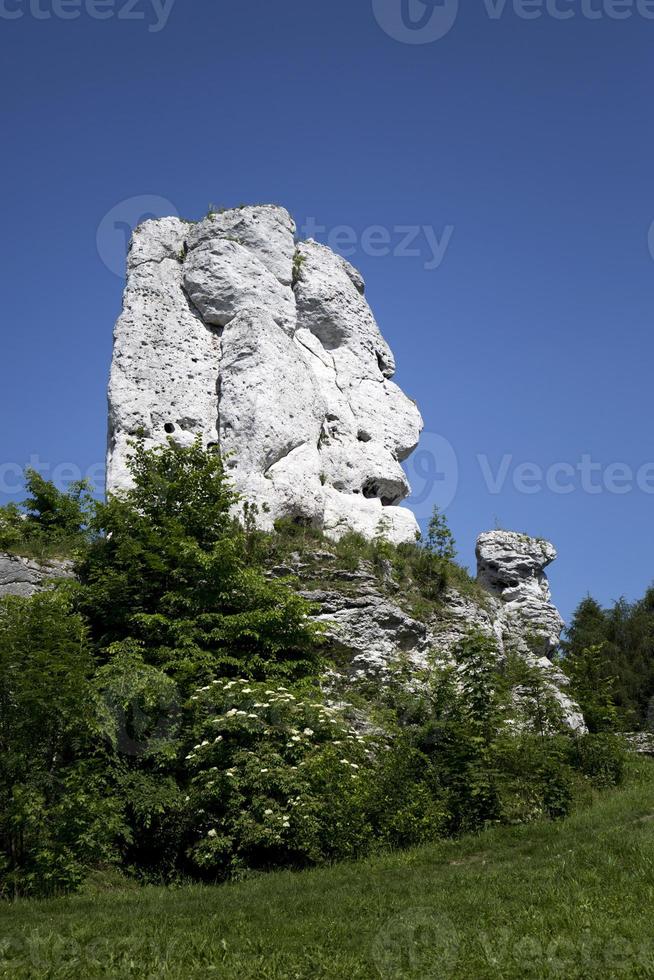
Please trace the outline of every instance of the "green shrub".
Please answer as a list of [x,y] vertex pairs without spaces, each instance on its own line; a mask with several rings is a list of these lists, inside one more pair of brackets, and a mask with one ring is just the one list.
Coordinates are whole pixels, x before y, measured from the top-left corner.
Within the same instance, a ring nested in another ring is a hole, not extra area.
[[[355,803],[354,784],[369,765],[369,742],[347,726],[343,719],[314,695],[244,679],[213,682],[193,695],[195,744],[186,759],[192,775],[189,806],[200,818],[189,854],[194,865],[211,876],[235,875],[245,868],[263,868],[284,864],[299,864],[320,860],[329,848],[330,856],[357,851],[364,819]],[[323,821],[336,819],[342,833],[335,835],[323,833]]]
[[620,785],[624,780],[628,763],[628,754],[626,745],[620,737],[607,733],[592,733],[571,738],[569,744],[569,761],[572,767],[588,779],[596,787],[600,789]]
[[572,806],[574,795],[573,771],[566,763],[567,738],[558,736],[543,737],[537,733],[512,733],[498,738],[493,747],[493,766],[496,776],[501,821],[508,823],[525,823],[543,816],[557,819],[567,816]]
[[90,867],[118,858],[116,844],[124,833],[121,810],[97,720],[96,704],[91,679],[93,663],[83,622],[72,612],[66,592],[53,590],[26,599],[13,597],[0,600],[0,895],[47,894],[78,885]]
[[186,809],[177,764],[182,748],[182,700],[175,682],[164,672],[144,662],[140,646],[130,640],[113,645],[108,652],[110,660],[96,672],[94,684],[99,696],[102,730],[111,746],[115,761],[116,783],[115,792],[120,801],[129,831],[129,840],[124,852],[124,862],[141,877],[168,880],[177,873],[186,825]]
[[195,837],[188,850],[192,863],[209,877],[236,876],[248,869],[261,869],[284,865],[297,866],[359,856],[379,849],[412,845],[435,839],[443,832],[446,816],[442,787],[427,756],[404,740],[360,735],[337,710],[325,705],[319,691],[249,682],[244,678],[210,684],[193,695],[196,743],[186,758],[193,776],[188,801],[190,812],[197,815]]

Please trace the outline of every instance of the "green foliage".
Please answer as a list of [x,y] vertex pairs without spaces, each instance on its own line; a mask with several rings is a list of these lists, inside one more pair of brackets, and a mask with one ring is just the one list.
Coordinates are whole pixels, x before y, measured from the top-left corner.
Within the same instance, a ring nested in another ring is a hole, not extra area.
[[610,673],[611,669],[604,654],[604,643],[573,650],[561,663],[571,681],[571,692],[579,703],[590,732],[615,731],[618,726],[618,712],[616,708],[615,697],[617,679]]
[[302,268],[306,261],[306,256],[301,253],[299,249],[296,249],[293,260],[292,271],[292,287],[294,287],[300,282]]
[[96,722],[94,694],[91,682],[93,663],[83,622],[72,610],[64,592],[50,591],[28,599],[8,597],[0,601],[0,894],[47,893],[78,885],[89,867],[116,857],[115,844],[123,829],[119,803],[113,793]]
[[113,645],[108,650],[109,661],[95,672],[94,685],[98,692],[100,708],[99,715],[104,734],[114,750],[130,757],[154,762],[159,765],[174,761],[180,747],[181,705],[177,685],[166,673],[144,662],[140,645],[130,639]]
[[23,541],[24,534],[23,523],[23,517],[20,508],[15,503],[0,507],[0,550],[7,552],[14,553],[20,546]]
[[[212,876],[232,876],[247,868],[264,868],[283,863],[304,863],[320,855],[320,820],[324,807],[317,807],[312,785],[326,778],[331,789],[350,790],[344,780],[354,781],[365,758],[364,739],[349,731],[341,720],[307,691],[303,698],[282,686],[272,687],[243,679],[214,682],[195,694],[194,746],[186,758],[193,776],[189,807],[202,816],[190,852],[192,862]],[[330,768],[338,751],[343,759],[338,768],[339,784],[330,777]]]
[[84,547],[94,504],[88,483],[84,480],[73,483],[66,492],[61,491],[51,482],[46,480],[35,470],[27,469],[25,479],[29,496],[21,505],[11,504],[0,508],[0,550],[41,558],[71,556],[75,550]]
[[628,764],[627,746],[620,739],[609,733],[603,732],[581,736],[571,740],[568,745],[570,764],[598,789],[621,785],[625,780]]
[[[34,473],[28,473],[29,500],[0,510],[0,541],[47,548],[77,541],[77,580],[28,599],[0,602],[0,894],[45,894],[79,886],[90,871],[102,872],[116,861],[140,879],[171,881],[188,874],[214,881],[277,867],[300,867],[415,845],[497,823],[566,816],[583,787],[612,786],[624,776],[623,750],[608,735],[589,742],[562,733],[560,710],[540,672],[516,656],[501,664],[494,641],[478,630],[464,635],[454,650],[454,664],[373,683],[360,702],[349,683],[347,714],[326,703],[324,661],[310,605],[297,594],[297,582],[270,576],[267,570],[299,554],[318,575],[325,560],[347,584],[363,563],[427,619],[436,612],[447,585],[472,593],[478,588],[454,561],[454,541],[442,515],[435,511],[426,545],[391,546],[382,519],[373,542],[351,533],[334,544],[304,522],[284,521],[270,534],[258,530],[259,509],[237,497],[218,452],[170,444],[147,451],[139,438],[130,461],[132,489],[95,505],[82,483],[63,494]],[[599,702],[602,648],[585,648],[567,657],[578,688]],[[604,725],[610,713],[610,702],[599,704],[597,716]]]
[[564,728],[564,715],[563,710],[550,685],[546,682],[542,670],[534,663],[529,663],[525,656],[511,651],[503,667],[503,681],[507,687],[513,710],[512,715],[514,723],[523,731],[530,732],[543,738],[561,732]]
[[400,739],[391,745],[382,737],[365,736],[349,725],[339,711],[326,705],[318,691],[305,686],[291,690],[283,686],[272,687],[243,678],[226,682],[216,681],[197,692],[192,699],[195,703],[194,744],[186,759],[193,774],[188,811],[198,815],[189,854],[193,863],[208,877],[238,876],[245,871],[284,865],[299,866],[356,856],[388,846],[404,846],[434,839],[443,830],[444,810],[439,783],[427,757]]
[[622,777],[624,752],[620,742],[609,735],[604,742],[591,743],[565,729],[559,704],[543,680],[540,672],[516,655],[500,663],[494,641],[484,634],[472,629],[454,649],[454,667],[431,667],[422,677],[411,670],[411,687],[405,672],[401,670],[383,689],[379,724],[428,759],[435,785],[440,787],[439,801],[449,833],[473,832],[496,822],[524,822],[544,816],[559,818],[567,815],[581,791],[580,776],[588,777],[594,785],[616,785]]
[[[650,588],[642,599],[631,604],[621,599],[608,609],[603,609],[589,596],[581,602],[575,613],[562,647],[564,655],[562,666],[579,687],[578,697],[589,714],[589,724],[597,731],[616,726],[622,730],[647,728],[650,724],[650,703],[654,695],[654,588]],[[601,686],[597,695],[592,690],[593,676]]]
[[98,874],[79,897],[40,902],[3,903],[0,907],[0,974],[18,980],[62,977],[219,977],[223,980],[277,980],[295,978],[329,980],[384,978],[473,978],[517,980],[651,976],[654,951],[651,923],[652,855],[654,848],[654,822],[651,818],[654,764],[642,759],[640,778],[621,788],[607,791],[563,822],[539,821],[526,826],[501,826],[454,841],[446,840],[406,852],[395,852],[297,874],[273,873],[219,887],[132,888],[115,876]]
[[438,507],[434,507],[433,513],[428,526],[427,549],[438,558],[448,561],[453,561],[456,556],[456,547],[454,538],[447,521],[446,517]]
[[497,739],[493,746],[493,761],[499,805],[499,816],[502,823],[524,823],[543,817],[558,819],[565,817],[569,814],[573,805],[575,793],[574,771],[567,763],[571,739],[560,736],[549,736],[545,738],[532,732],[523,731],[504,734]]
[[203,449],[198,441],[188,449],[172,444],[147,451],[139,440],[130,463],[134,487],[98,506],[94,524],[95,538],[78,571],[81,584],[78,601],[101,648],[129,639],[141,643],[143,659],[173,676],[185,689],[197,682],[243,671],[252,677],[297,677],[314,670],[318,661],[317,645],[318,629],[308,620],[309,605],[282,581],[269,581],[249,546],[248,535],[232,515],[238,499],[227,478],[220,455]]

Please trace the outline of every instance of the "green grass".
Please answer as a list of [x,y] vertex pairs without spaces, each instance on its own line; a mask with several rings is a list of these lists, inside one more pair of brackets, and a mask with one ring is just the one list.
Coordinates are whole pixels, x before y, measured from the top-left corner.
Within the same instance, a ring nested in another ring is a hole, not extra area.
[[654,977],[654,763],[638,763],[640,775],[625,788],[607,792],[565,822],[496,829],[460,841],[304,873],[275,873],[228,886],[121,889],[47,901],[22,901],[0,907],[0,976],[16,978],[95,977],[181,978],[210,977],[267,980],[301,980],[381,978],[571,978]]

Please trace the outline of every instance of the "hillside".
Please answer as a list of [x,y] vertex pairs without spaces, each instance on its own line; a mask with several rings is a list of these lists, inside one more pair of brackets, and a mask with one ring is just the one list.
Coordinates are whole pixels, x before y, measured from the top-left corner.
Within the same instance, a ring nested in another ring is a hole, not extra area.
[[280,872],[225,886],[111,889],[112,879],[98,876],[81,897],[0,906],[0,976],[16,978],[65,977],[216,977],[267,980],[308,980],[394,978],[582,978],[654,976],[654,945],[651,937],[652,875],[654,860],[654,762],[639,761],[639,772],[626,788],[604,792],[564,822],[539,822],[528,826],[499,828],[453,842],[302,873]]

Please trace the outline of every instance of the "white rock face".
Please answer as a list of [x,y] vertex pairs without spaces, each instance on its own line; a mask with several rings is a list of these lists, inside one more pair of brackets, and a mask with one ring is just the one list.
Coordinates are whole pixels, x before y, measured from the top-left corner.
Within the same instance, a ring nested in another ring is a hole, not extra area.
[[564,622],[551,600],[551,592],[544,569],[557,558],[557,551],[550,542],[514,532],[495,531],[481,534],[477,541],[478,583],[501,600],[505,620],[519,622],[521,635],[532,634],[536,648],[544,656],[548,656],[558,647]]
[[561,707],[568,725],[574,730],[586,731],[585,723],[579,708],[567,693],[568,679],[549,658],[559,644],[564,621],[551,601],[551,593],[544,569],[558,556],[556,550],[550,542],[514,532],[494,531],[479,535],[477,542],[478,583],[499,600],[494,627],[503,649],[514,649],[533,665],[539,667]]
[[401,463],[416,447],[423,422],[416,406],[391,380],[395,362],[365,299],[363,278],[349,263],[316,242],[295,243],[293,218],[281,207],[259,206],[224,212],[192,225],[175,218],[147,221],[135,231],[130,248],[123,310],[116,326],[109,398],[108,492],[116,492],[130,484],[126,463],[131,437],[143,430],[147,446],[163,443],[167,436],[187,445],[199,434],[205,444],[216,444],[227,454],[234,484],[244,497],[259,506],[259,523],[268,529],[281,516],[309,522],[336,539],[351,529],[372,538],[381,532],[394,543],[413,540],[419,528],[410,510],[398,506],[410,491]]

